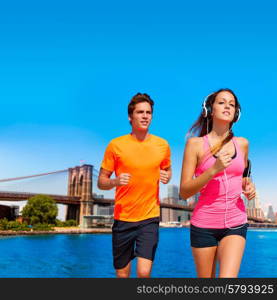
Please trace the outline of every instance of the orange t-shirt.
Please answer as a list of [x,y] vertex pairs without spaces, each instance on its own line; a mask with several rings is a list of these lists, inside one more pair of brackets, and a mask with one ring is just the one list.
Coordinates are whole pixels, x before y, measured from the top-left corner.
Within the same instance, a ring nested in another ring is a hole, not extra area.
[[101,166],[102,168],[115,173],[117,177],[122,173],[129,173],[131,177],[128,185],[116,187],[114,215],[114,219],[119,220],[133,222],[139,221],[154,217],[159,217],[160,213],[159,200],[159,189],[160,169],[166,169],[171,166],[170,155],[170,149],[167,141],[159,137],[150,134],[144,141],[139,141],[130,134],[113,139],[108,145]]

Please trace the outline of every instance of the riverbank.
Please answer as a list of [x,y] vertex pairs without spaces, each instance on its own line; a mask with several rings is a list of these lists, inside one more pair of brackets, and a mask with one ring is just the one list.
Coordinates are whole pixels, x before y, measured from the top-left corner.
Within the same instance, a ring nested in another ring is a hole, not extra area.
[[[108,234],[112,233],[112,229],[110,228],[90,228],[86,229],[77,227],[55,227],[54,226],[53,231],[20,231],[4,230],[0,230],[0,236],[22,235],[31,235],[52,234],[95,234],[108,233]],[[258,224],[249,224],[249,228],[264,229],[277,229],[277,224],[262,224],[256,223]],[[183,226],[175,226],[171,224],[171,225],[167,226],[163,224],[160,228],[189,228],[189,225]]]
[[31,235],[50,234],[88,234],[107,233],[111,233],[111,228],[94,228],[84,229],[77,227],[56,227],[52,228],[55,230],[51,231],[22,231],[2,230],[0,231],[0,235],[6,236],[15,235]]
[[[277,223],[247,223],[249,224],[249,228],[253,228],[270,229],[277,229]],[[176,224],[176,222],[174,223],[162,223],[161,221],[160,226],[160,228],[190,228],[190,224]]]

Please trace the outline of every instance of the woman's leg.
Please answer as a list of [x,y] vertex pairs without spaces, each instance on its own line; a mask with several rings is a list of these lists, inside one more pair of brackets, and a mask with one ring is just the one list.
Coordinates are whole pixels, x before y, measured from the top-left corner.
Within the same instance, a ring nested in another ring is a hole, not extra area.
[[245,246],[245,238],[239,235],[228,235],[221,240],[218,247],[219,272],[219,277],[223,277],[227,278],[237,277],[239,272],[241,262]]
[[208,247],[200,248],[192,247],[192,251],[194,258],[195,264],[196,266],[197,276],[201,278],[213,278],[215,277],[216,267],[217,247],[218,246],[214,246],[212,247]]

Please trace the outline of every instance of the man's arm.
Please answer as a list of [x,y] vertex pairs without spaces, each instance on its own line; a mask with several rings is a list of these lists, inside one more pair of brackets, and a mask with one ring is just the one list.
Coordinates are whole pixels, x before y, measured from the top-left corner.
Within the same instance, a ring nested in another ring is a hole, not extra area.
[[117,177],[113,179],[110,178],[113,172],[109,171],[105,169],[101,168],[100,171],[98,178],[98,183],[97,185],[99,189],[104,190],[110,190],[113,188],[117,186],[126,185],[129,183],[130,176],[131,175],[127,173],[123,173],[121,174]]
[[99,189],[104,190],[109,190],[115,187],[115,179],[112,179],[110,178],[113,172],[109,171],[105,169],[101,168],[99,173],[97,186],[98,186]]

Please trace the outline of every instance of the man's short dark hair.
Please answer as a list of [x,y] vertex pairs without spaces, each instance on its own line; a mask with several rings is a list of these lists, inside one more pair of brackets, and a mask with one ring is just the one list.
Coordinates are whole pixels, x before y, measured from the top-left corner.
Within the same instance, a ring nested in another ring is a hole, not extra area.
[[151,112],[153,113],[153,110],[154,102],[150,97],[148,94],[144,93],[137,93],[137,94],[133,96],[128,106],[128,115],[129,117],[132,116],[133,112],[135,108],[136,104],[143,102],[146,102],[150,104],[151,108]]

